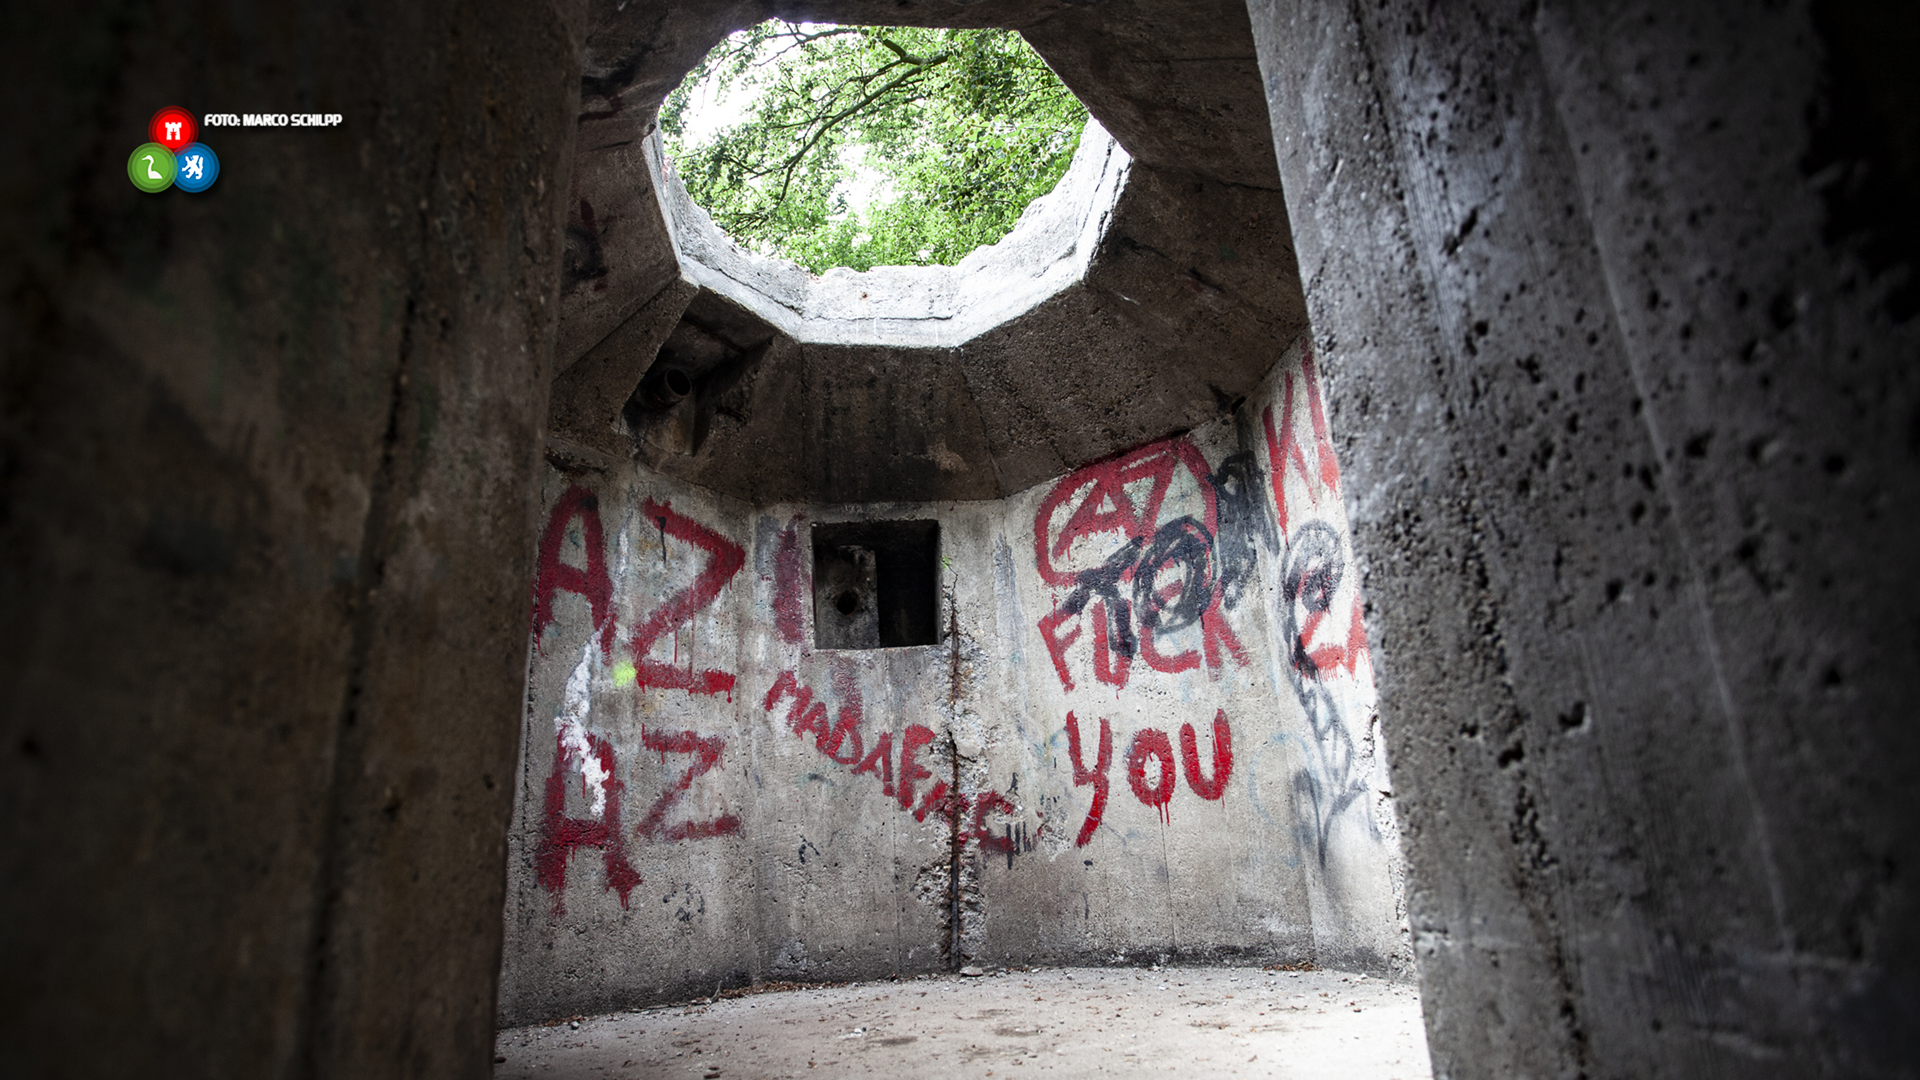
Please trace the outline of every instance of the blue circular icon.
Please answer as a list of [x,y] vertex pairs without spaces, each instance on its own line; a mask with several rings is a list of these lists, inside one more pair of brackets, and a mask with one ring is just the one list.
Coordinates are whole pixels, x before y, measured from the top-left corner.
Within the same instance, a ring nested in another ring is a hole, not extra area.
[[175,153],[176,167],[174,186],[189,193],[202,192],[213,184],[220,171],[219,160],[212,150],[202,143],[195,142],[184,147]]

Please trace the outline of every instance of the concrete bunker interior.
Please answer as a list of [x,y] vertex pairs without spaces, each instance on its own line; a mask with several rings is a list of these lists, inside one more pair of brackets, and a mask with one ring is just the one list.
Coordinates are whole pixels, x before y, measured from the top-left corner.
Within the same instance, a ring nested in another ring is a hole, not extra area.
[[[1334,457],[1254,66],[1176,75],[1125,43],[1149,74],[1124,97],[1089,67],[1074,87],[1095,111],[1064,177],[1003,240],[948,266],[809,273],[723,236],[665,167],[649,96],[624,91],[621,111],[590,123],[610,151],[576,159],[572,275],[561,293],[559,387],[549,421],[527,726],[513,836],[500,1016],[505,1025],[699,996],[757,982],[833,981],[1014,964],[1233,961],[1410,973],[1395,829]],[[735,24],[693,4],[671,17],[676,52],[649,52],[633,83],[667,88]],[[1100,125],[1154,100],[1210,103],[1150,126],[1127,148]],[[1246,52],[1252,41],[1243,27],[1190,33],[1189,49]],[[1061,35],[1105,55],[1124,47],[1110,26]],[[1214,126],[1206,160],[1181,159],[1206,122]],[[1035,43],[1074,85],[1073,60]]]
[[[1228,881],[1159,895],[1199,946],[1390,957],[1402,939],[1379,890],[1329,889],[1322,865],[1393,883],[1366,829],[1381,789],[1315,789],[1310,766],[1392,758],[1409,930],[1437,1076],[1911,1076],[1914,958],[1914,491],[1920,477],[1910,216],[1898,212],[1913,117],[1905,19],[1827,5],[1199,3],[967,3],[394,7],[238,22],[210,9],[109,24],[60,10],[25,28],[8,84],[45,119],[17,159],[74,182],[10,205],[5,439],[9,817],[5,1026],[28,1074],[485,1075],[497,1019],[663,986],[659,972],[845,973],[973,956],[1072,957],[1097,911],[1096,945],[1162,942],[1165,914],[1067,901],[1066,875],[1109,872],[1107,817],[1197,837],[1209,815],[1279,813],[1286,844],[1215,828]],[[884,312],[846,276],[796,283],[706,242],[650,178],[645,108],[725,28],[767,16],[989,24],[1019,28],[1087,102],[1120,151],[1084,167],[1112,214],[1016,301],[908,278]],[[935,520],[958,588],[935,646],[814,650],[806,618],[813,524]],[[219,200],[133,199],[108,150],[158,104],[144,95],[326,99],[342,129],[223,146]],[[642,912],[668,925],[632,957],[589,954]],[[1380,660],[1379,725],[1354,722],[1360,653]],[[754,797],[752,763],[836,792]],[[834,821],[871,840],[879,861],[823,858]],[[1121,532],[1122,564],[1168,588],[1118,588],[1097,533]],[[686,365],[628,409],[668,340]],[[815,918],[830,898],[899,927]],[[1050,767],[1000,725],[1032,716]],[[1164,477],[1160,515],[1114,513]],[[109,55],[145,81],[98,79]],[[579,932],[545,939],[560,903]],[[1269,519],[1244,513],[1264,479]]]

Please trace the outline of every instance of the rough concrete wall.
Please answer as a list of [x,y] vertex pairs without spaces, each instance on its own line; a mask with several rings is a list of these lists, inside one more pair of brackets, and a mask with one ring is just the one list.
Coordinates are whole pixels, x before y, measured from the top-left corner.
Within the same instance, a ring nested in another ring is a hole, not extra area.
[[[551,6],[447,5],[280,9],[80,4],[9,9],[6,98],[23,118],[4,168],[0,423],[6,507],[0,537],[3,859],[0,881],[0,1025],[12,1076],[486,1076],[489,1067],[504,846],[521,690],[538,445],[553,327],[576,47]],[[338,111],[340,128],[208,130],[225,167],[210,192],[141,194],[123,169],[155,109],[170,103],[196,110]]]
[[[595,0],[588,5],[584,87],[571,189],[550,446],[559,457],[604,470],[629,454],[623,406],[656,359],[687,374],[696,391],[648,435],[640,440],[650,466],[666,475],[753,503],[1001,498],[1082,465],[1207,422],[1254,387],[1306,324],[1245,9],[1237,0],[984,0],[633,3]],[[662,167],[655,117],[662,98],[726,33],[774,14],[805,21],[1017,28],[1099,118],[1110,118],[1124,154],[1092,126],[1059,189],[1030,208],[1020,229],[953,268],[842,269],[814,279],[789,263],[748,254],[719,234]]]
[[[512,847],[501,1017],[505,1023],[702,994],[752,981],[841,979],[982,963],[1250,956],[1389,968],[1403,951],[1385,758],[1378,748],[1358,577],[1351,570],[1332,448],[1311,360],[1297,346],[1232,419],[1098,463],[1005,500],[930,504],[753,507],[634,467],[613,475],[549,475],[536,595],[529,705]],[[862,652],[814,649],[813,522],[926,519],[940,523],[941,643]]]
[[1437,1076],[1733,1077],[1914,1076],[1916,1054],[1915,807],[1915,517],[1920,448],[1913,312],[1913,16],[1803,5],[1588,3],[1341,4],[1256,0],[1251,6],[1310,313],[1321,349],[1386,676],[1381,687],[1406,827],[1414,930]]
[[[1030,205],[1012,234],[949,267],[886,267],[813,276],[791,262],[746,251],[719,231],[665,166],[659,133],[583,153],[574,182],[560,346],[586,349],[555,378],[548,436],[557,454],[605,469],[638,446],[651,469],[752,503],[1001,498],[1081,465],[1206,422],[1253,389],[1306,324],[1281,193],[1133,164],[1097,123],[1088,123],[1072,164],[1056,188]],[[670,368],[685,373],[695,390],[675,407],[644,410],[633,431],[625,407],[645,375]],[[574,332],[644,296],[649,298],[596,343]],[[596,113],[579,137],[606,138]],[[644,168],[651,183],[635,184],[630,167]]]

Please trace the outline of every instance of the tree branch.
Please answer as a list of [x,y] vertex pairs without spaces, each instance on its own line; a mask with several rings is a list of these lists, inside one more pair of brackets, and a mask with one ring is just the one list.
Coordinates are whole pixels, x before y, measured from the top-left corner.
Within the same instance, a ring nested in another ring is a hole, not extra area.
[[812,34],[804,34],[797,31],[770,35],[768,39],[781,38],[792,38],[792,42],[765,59],[756,62],[751,66],[762,67],[775,61],[788,52],[819,40],[834,37],[861,34],[861,27],[836,27],[832,29]]
[[876,37],[872,39],[894,52],[903,61],[918,66],[934,66],[945,61],[950,58],[951,53],[944,53],[932,58],[921,58],[913,55],[889,38],[881,37]]
[[[824,136],[833,128],[888,94],[924,76],[933,65],[914,68],[878,90],[872,92],[860,101],[838,113],[824,119],[802,145],[780,165],[768,168],[752,175],[756,178],[778,171],[782,173],[781,188],[772,201],[772,206],[777,207],[784,202],[791,183],[793,173]],[[944,63],[947,56],[938,61]]]

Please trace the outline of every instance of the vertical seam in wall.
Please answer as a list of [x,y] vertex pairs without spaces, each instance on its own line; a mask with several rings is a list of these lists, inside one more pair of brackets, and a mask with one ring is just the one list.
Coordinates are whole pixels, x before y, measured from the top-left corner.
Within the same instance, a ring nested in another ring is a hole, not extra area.
[[1172,885],[1172,872],[1170,848],[1168,841],[1168,827],[1163,823],[1160,835],[1162,842],[1163,865],[1166,870],[1163,881],[1167,906],[1168,930],[1168,951],[1176,957],[1179,953],[1176,906]]
[[[756,780],[761,758],[760,728],[755,714],[749,706],[753,693],[741,685],[733,715],[734,730],[743,733],[745,758],[741,786],[744,796],[740,809],[751,835],[758,836],[761,818]],[[751,841],[744,846],[749,868],[743,876],[752,889],[752,916],[755,927],[770,925],[765,913],[769,890],[761,886],[767,860],[757,850],[758,844]],[[744,675],[747,657],[753,654],[754,621],[751,616],[758,603],[751,589],[732,591],[737,607],[746,609],[737,621],[735,662]],[[766,962],[767,934],[754,934],[754,943],[743,952],[749,961],[748,986],[757,986],[763,982],[769,966]],[[765,563],[757,561],[775,556],[761,547],[757,520],[750,516],[747,520],[753,523],[755,574],[762,574]],[[759,518],[774,524],[772,546],[777,553],[780,542],[777,535],[781,515],[772,514],[772,506],[759,509]],[[787,644],[777,625],[771,636],[775,649],[784,652]],[[789,518],[789,525],[795,529],[797,553],[799,527]],[[777,572],[773,599],[778,599]],[[784,950],[784,939],[777,946]],[[765,605],[770,611],[776,604]]]
[[[1613,263],[1594,228],[1594,195],[1586,171],[1579,167],[1577,156],[1569,154],[1583,203],[1582,212],[1595,240],[1594,251],[1612,310],[1614,334],[1634,388],[1643,405],[1638,414],[1660,465],[1660,492],[1671,512],[1672,528],[1688,570],[1688,596],[1699,628],[1727,736],[1733,767],[1754,827],[1780,949],[1791,955],[1794,943],[1767,816],[1752,779],[1748,758],[1746,726],[1727,682],[1711,607],[1705,592],[1704,575],[1696,547],[1686,529],[1679,496],[1666,465],[1669,444],[1655,416],[1645,372],[1647,360],[1627,328],[1627,317]],[[1535,55],[1563,138],[1570,129],[1561,94],[1551,81],[1540,41],[1539,20],[1544,9],[1537,8],[1529,29]]]
[[[296,1050],[295,1074],[313,1080],[318,1076],[319,1037],[328,979],[326,959],[337,913],[345,859],[341,853],[345,789],[351,774],[348,731],[357,725],[371,652],[374,620],[373,602],[384,579],[385,559],[378,557],[388,531],[398,482],[396,474],[401,423],[415,348],[414,333],[425,282],[416,274],[410,283],[390,385],[387,421],[372,481],[358,558],[354,598],[356,608],[348,661],[348,684],[331,744],[332,773],[322,826],[322,866],[308,951],[304,1008]],[[429,201],[422,198],[416,218],[416,250],[424,257],[430,232]],[[438,175],[440,141],[435,139],[422,174],[429,185]]]
[[950,789],[948,808],[950,839],[948,886],[948,965],[950,970],[958,970],[962,965],[961,902],[961,870],[962,840],[960,832],[960,759],[955,731],[960,715],[961,660],[959,650],[960,643],[956,601],[952,591],[942,590],[949,612],[948,640],[950,673],[948,735]]
[[999,457],[994,450],[986,421],[967,371],[967,353],[963,344],[947,350],[959,375],[962,385],[966,387],[966,403],[979,427],[982,445],[993,474],[995,499],[1006,499],[1012,494],[1008,488]]
[[[1009,489],[999,454],[996,450],[980,404],[979,392],[968,370],[969,358],[967,343],[962,343],[950,349],[962,383],[965,388],[967,401],[980,425],[983,445],[990,465],[993,471],[996,499],[1007,499],[1018,493]],[[1048,451],[1058,456],[1049,439],[1047,445]],[[1010,454],[1015,448],[1009,443],[1004,449]]]
[[[538,640],[528,634],[528,657],[521,698],[518,779],[508,841],[510,855],[514,842],[525,843],[530,831],[526,821],[529,815],[532,778],[531,745],[533,698],[533,673],[538,651]],[[510,907],[514,911],[516,924],[523,926],[526,920],[528,892],[522,887],[506,896],[503,910]],[[494,1010],[496,1026],[500,1023],[502,979],[497,975]],[[506,972],[505,956],[509,937],[503,932],[501,976]],[[518,990],[515,986],[514,1019],[519,1022],[517,996]],[[510,875],[506,888],[511,889],[512,883]]]
[[902,970],[903,918],[903,899],[900,894],[900,860],[898,843],[899,827],[896,815],[886,815],[889,853],[889,864],[893,869],[895,881],[894,898],[894,971]]
[[[374,618],[373,602],[384,579],[385,561],[379,554],[395,495],[400,419],[404,410],[420,287],[417,280],[406,305],[396,368],[390,383],[389,413],[371,491],[358,559],[347,689],[332,739],[332,776],[327,795],[323,828],[323,867],[308,953],[305,1008],[299,1040],[297,1074],[310,1078],[318,1076],[318,1038],[327,980],[327,953],[338,908],[344,859],[339,851],[344,830],[344,790],[351,774],[348,730],[357,726],[371,650]],[[420,222],[425,233],[425,211]]]
[[[1412,141],[1397,122],[1381,65],[1373,53],[1371,28],[1360,0],[1348,0],[1343,17],[1351,30],[1354,55],[1367,72],[1365,93],[1387,146],[1407,147]],[[1419,250],[1411,238],[1417,209],[1408,194],[1414,189],[1398,156],[1389,163],[1402,195],[1384,200],[1397,212],[1396,221],[1411,270],[1419,274],[1420,295],[1414,298],[1416,307],[1424,310],[1436,327],[1442,320],[1438,270],[1427,253]],[[1302,859],[1302,880],[1308,894],[1308,941],[1309,960],[1316,965],[1339,954],[1337,944],[1324,939],[1339,926],[1329,894],[1323,838],[1319,859]],[[1283,629],[1275,623],[1271,676],[1283,700],[1294,697],[1285,659],[1290,646]],[[1341,484],[1338,496],[1347,521],[1348,546],[1357,562],[1363,557],[1353,540],[1354,522],[1366,520],[1357,503],[1358,496],[1351,485]],[[1293,348],[1306,358],[1320,354],[1309,300],[1308,322],[1297,345],[1290,347],[1282,363],[1294,363]],[[1410,888],[1401,897],[1408,911],[1408,946],[1418,968],[1417,952],[1412,948],[1413,900]],[[1287,539],[1283,536],[1274,560],[1275,582],[1283,578]],[[1457,461],[1462,456],[1457,437],[1448,431],[1445,447],[1449,459]],[[1315,288],[1299,258],[1295,241],[1295,260],[1302,279],[1303,298]],[[1313,273],[1314,282],[1324,280],[1329,261],[1324,251]],[[1383,733],[1386,725],[1377,688],[1373,708]],[[1301,738],[1303,761],[1311,758],[1306,738],[1313,737],[1310,724],[1307,736]],[[1339,161],[1321,194],[1331,190],[1338,179]],[[1386,662],[1383,652],[1374,652],[1376,677]],[[1430,1019],[1426,1025],[1430,1037],[1436,1032],[1437,1024]],[[1368,633],[1368,648],[1375,649],[1376,634]]]

